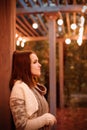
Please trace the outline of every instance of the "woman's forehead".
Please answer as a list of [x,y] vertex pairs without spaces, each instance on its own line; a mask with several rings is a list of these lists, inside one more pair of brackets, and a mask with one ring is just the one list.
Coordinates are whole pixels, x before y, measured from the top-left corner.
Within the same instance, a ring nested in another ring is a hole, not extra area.
[[37,55],[33,53],[30,55],[30,58],[31,60],[38,59]]

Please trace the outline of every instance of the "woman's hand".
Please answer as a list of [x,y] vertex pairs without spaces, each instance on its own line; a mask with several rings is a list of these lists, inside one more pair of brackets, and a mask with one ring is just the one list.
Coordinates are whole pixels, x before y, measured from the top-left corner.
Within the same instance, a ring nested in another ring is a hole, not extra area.
[[50,113],[47,113],[43,115],[43,116],[45,120],[45,125],[51,125],[51,126],[55,124],[57,121],[55,117],[55,116]]

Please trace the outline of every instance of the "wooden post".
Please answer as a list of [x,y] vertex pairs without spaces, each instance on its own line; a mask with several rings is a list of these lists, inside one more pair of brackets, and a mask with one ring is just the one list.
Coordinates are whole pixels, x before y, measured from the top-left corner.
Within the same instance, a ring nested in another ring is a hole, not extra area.
[[64,58],[63,53],[63,40],[59,40],[61,41],[58,41],[59,45],[59,83],[60,89],[59,87],[60,93],[59,91],[60,99],[60,108],[63,108],[64,106],[64,67],[63,56]]
[[0,0],[0,130],[11,130],[10,114],[9,103],[9,93],[10,95],[9,86],[9,82],[11,70],[11,63],[12,57],[12,53],[15,49],[15,25],[16,9],[16,0]]
[[56,29],[55,25],[56,27],[55,19],[52,15],[51,17],[50,15],[48,23],[49,25],[49,75],[50,73],[49,77],[50,81],[49,80],[50,84],[50,99],[49,97],[50,103],[50,108],[51,114],[52,112],[55,116],[56,114]]

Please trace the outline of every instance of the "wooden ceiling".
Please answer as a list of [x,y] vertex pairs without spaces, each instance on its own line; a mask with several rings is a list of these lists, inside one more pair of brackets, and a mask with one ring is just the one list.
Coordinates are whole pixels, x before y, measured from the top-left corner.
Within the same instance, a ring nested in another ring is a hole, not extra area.
[[[56,37],[59,38],[71,37],[73,39],[77,39],[79,30],[80,22],[80,18],[83,14],[85,18],[84,29],[83,39],[87,39],[87,20],[86,22],[87,16],[87,11],[86,7],[87,1],[85,0],[17,0],[16,5],[16,34],[17,32],[18,36],[25,37],[27,40],[32,41],[43,40],[47,39],[48,35],[48,13],[51,17],[51,15],[55,16],[56,14]],[[63,24],[64,25],[60,26],[57,24],[57,20],[61,18],[63,20]],[[73,31],[71,28],[71,25],[72,23],[76,23],[77,27],[77,29]],[[37,29],[34,29],[32,26],[33,23],[38,23],[38,25],[39,25]],[[84,10],[85,7],[85,10],[82,14],[82,9]]]

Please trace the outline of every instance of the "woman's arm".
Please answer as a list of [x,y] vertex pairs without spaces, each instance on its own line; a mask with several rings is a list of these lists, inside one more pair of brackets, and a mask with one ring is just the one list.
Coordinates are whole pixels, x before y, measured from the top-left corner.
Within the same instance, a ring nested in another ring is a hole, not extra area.
[[41,116],[37,117],[34,118],[34,119],[28,116],[25,108],[25,104],[24,100],[15,98],[10,98],[10,106],[12,113],[14,121],[16,128],[24,129],[25,130],[30,130],[28,129],[33,130],[38,129],[46,125],[53,125],[56,121],[55,117],[51,114],[49,113],[47,113]]

